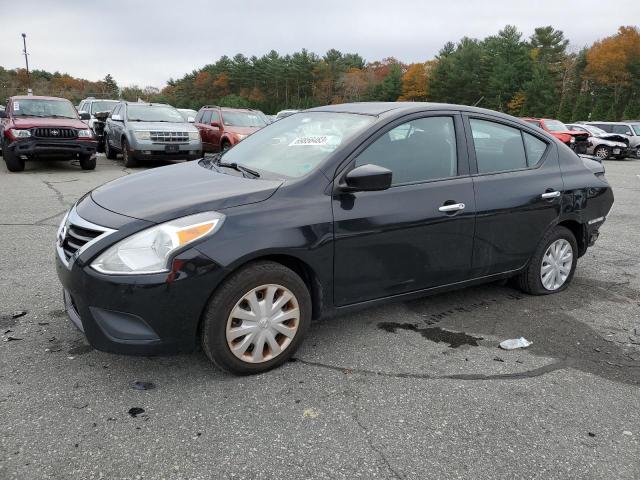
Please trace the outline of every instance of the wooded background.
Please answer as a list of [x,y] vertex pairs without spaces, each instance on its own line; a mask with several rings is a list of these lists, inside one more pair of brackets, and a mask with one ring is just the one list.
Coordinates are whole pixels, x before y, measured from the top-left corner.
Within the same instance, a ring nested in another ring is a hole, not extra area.
[[[421,63],[406,64],[392,57],[369,62],[356,53],[345,53],[332,49],[321,56],[306,50],[284,55],[274,51],[260,57],[238,54],[232,58],[225,56],[178,79],[170,79],[164,88],[130,86],[120,88],[110,74],[100,81],[89,81],[64,74],[33,70],[30,81],[35,94],[61,96],[77,102],[88,96],[164,102],[180,107],[197,109],[204,104],[257,108],[271,114],[286,108],[302,109],[325,104],[358,101],[432,101],[482,106],[520,116],[544,116],[569,121],[593,119],[603,120],[640,119],[640,30],[633,26],[621,26],[617,32],[576,53],[567,51],[568,41],[562,32],[550,26],[536,28],[531,38],[524,38],[515,26],[508,25],[496,34],[480,40],[467,38],[445,44],[435,58]],[[0,101],[5,102],[10,95],[25,94],[29,81],[25,69],[7,70],[0,67]]]

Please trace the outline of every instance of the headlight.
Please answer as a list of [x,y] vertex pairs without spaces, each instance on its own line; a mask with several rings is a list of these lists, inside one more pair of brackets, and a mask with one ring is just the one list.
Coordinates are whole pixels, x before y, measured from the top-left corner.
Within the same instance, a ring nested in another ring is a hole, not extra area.
[[150,140],[150,131],[133,131],[134,135],[137,140]]
[[189,140],[200,140],[200,135],[199,131],[195,131],[197,132],[188,132],[189,138]]
[[9,129],[9,132],[12,137],[16,139],[21,138],[26,138],[31,136],[31,132],[29,130],[15,129]]
[[575,137],[571,137],[569,141],[570,143],[574,143],[576,142]]
[[89,129],[84,129],[82,130],[78,130],[77,134],[78,138],[89,138],[93,137],[93,134],[91,130]]
[[243,134],[236,134],[236,136],[238,139],[240,141],[247,137],[249,135]]
[[169,270],[169,263],[173,254],[179,249],[195,241],[214,234],[221,226],[224,220],[224,215],[216,212],[206,212],[177,219],[149,228],[120,241],[101,254],[91,265],[97,271],[107,274],[135,274],[164,272]]

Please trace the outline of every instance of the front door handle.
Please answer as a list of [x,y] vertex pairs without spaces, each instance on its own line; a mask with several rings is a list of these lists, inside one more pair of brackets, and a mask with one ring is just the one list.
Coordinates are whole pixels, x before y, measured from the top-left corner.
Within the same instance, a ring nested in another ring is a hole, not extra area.
[[551,199],[559,197],[561,194],[561,192],[559,191],[549,191],[551,192],[546,192],[542,194],[541,193],[541,198],[544,199]]
[[462,210],[466,207],[464,203],[456,203],[454,204],[449,204],[439,207],[439,211],[442,212],[448,213]]

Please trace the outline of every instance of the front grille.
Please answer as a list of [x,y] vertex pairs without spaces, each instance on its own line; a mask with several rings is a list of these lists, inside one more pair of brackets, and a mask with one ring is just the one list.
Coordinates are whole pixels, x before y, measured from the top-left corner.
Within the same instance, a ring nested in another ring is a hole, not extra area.
[[77,132],[75,129],[67,128],[42,127],[40,128],[35,128],[32,133],[33,136],[39,138],[55,138],[68,139],[77,137]]
[[66,230],[66,234],[62,242],[61,247],[67,260],[67,261],[79,250],[86,244],[104,233],[104,231],[92,230],[74,225],[69,223]]
[[157,143],[187,143],[189,140],[189,132],[181,132],[159,131],[150,131],[150,137],[151,141]]

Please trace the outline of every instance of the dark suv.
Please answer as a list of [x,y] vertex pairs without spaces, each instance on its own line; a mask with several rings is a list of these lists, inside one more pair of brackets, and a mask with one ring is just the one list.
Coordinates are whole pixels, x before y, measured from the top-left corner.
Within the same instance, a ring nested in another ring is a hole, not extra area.
[[26,159],[38,158],[59,159],[79,159],[82,169],[93,170],[96,165],[95,155],[97,144],[93,133],[83,121],[90,119],[87,114],[80,116],[70,101],[61,98],[40,96],[15,96],[10,98],[5,111],[0,111],[0,140],[3,157],[9,171],[16,172],[24,170]]
[[227,150],[251,134],[267,125],[268,122],[262,112],[249,109],[236,109],[207,105],[200,109],[195,119],[195,125],[200,133],[204,152],[218,152]]

